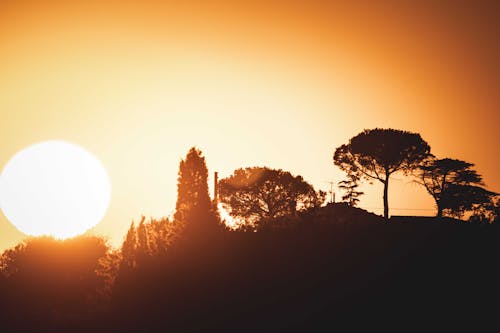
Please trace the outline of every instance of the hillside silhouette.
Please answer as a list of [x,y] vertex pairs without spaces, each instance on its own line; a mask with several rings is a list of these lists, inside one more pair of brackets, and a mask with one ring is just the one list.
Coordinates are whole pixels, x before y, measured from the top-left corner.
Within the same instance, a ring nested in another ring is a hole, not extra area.
[[[498,205],[493,201],[479,207],[474,199],[467,205],[444,206],[444,215],[457,207],[477,208],[469,220],[456,219],[452,216],[426,218],[408,217],[380,216],[354,206],[358,201],[347,198],[346,202],[321,204],[326,194],[314,190],[305,180],[282,170],[274,171],[268,168],[246,168],[250,176],[221,189],[221,201],[229,208],[234,207],[233,216],[252,216],[252,221],[230,229],[218,215],[218,201],[209,197],[205,159],[198,149],[192,148],[180,163],[176,212],[171,218],[145,219],[131,224],[120,250],[112,249],[99,237],[83,236],[63,241],[46,238],[29,239],[2,254],[0,262],[0,318],[3,332],[158,332],[279,332],[330,331],[347,328],[398,329],[416,328],[452,329],[469,327],[478,330],[495,324],[499,275],[496,264],[500,252],[498,214]],[[341,163],[356,163],[356,154]],[[494,193],[489,191],[481,200],[489,199]],[[344,145],[341,154],[352,154]],[[418,168],[414,159],[408,168]],[[354,164],[345,170],[357,172]]]
[[[330,204],[317,211],[318,220],[309,215],[289,228],[267,229],[259,232],[223,231],[214,234],[201,244],[191,242],[189,233],[178,240],[168,252],[142,257],[134,267],[120,265],[109,299],[101,296],[105,281],[88,272],[97,264],[97,258],[67,251],[74,245],[53,240],[44,240],[46,248],[60,248],[51,252],[35,254],[38,240],[26,243],[34,250],[26,254],[28,266],[38,266],[25,273],[1,280],[2,296],[2,322],[7,331],[90,331],[168,330],[178,332],[224,331],[323,331],[347,326],[358,327],[366,320],[376,327],[385,327],[415,321],[414,325],[435,323],[455,328],[463,324],[476,325],[492,323],[496,311],[490,305],[496,301],[499,277],[495,264],[499,250],[497,226],[435,220],[430,223],[399,223],[385,224],[383,218],[343,204]],[[87,254],[103,246],[97,239],[79,240],[91,248],[82,248]]]

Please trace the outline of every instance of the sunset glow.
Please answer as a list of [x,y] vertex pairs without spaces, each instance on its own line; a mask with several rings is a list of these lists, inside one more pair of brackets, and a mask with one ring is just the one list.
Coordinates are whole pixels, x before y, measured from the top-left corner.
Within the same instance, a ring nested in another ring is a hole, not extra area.
[[[328,191],[333,181],[337,200],[343,195],[335,185],[346,176],[333,165],[332,156],[334,149],[365,128],[389,127],[418,132],[431,145],[433,154],[472,161],[492,191],[500,188],[497,147],[500,102],[497,96],[500,78],[498,31],[498,21],[487,6],[461,7],[452,2],[404,5],[399,2],[249,1],[31,1],[4,1],[0,5],[0,129],[3,140],[0,157],[2,167],[19,150],[34,143],[55,138],[77,143],[99,156],[113,180],[113,195],[107,217],[91,231],[109,237],[115,246],[122,241],[129,223],[142,215],[159,217],[174,214],[178,163],[189,147],[197,145],[205,154],[210,175],[217,170],[221,178],[229,176],[237,167],[266,166],[283,169],[302,176],[318,189]],[[435,215],[433,199],[409,178],[395,175],[388,193],[393,214]],[[382,214],[381,184],[362,184],[361,208]],[[0,220],[0,250],[12,246],[24,237],[1,215]]]
[[363,330],[368,322],[374,332],[409,327],[484,332],[497,325],[499,273],[495,264],[500,252],[500,0],[0,0],[0,329],[2,333],[105,332],[305,332]]

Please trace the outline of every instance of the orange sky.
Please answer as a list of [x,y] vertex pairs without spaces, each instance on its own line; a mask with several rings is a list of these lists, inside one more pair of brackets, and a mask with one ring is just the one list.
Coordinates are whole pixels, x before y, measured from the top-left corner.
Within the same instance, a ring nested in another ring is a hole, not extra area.
[[[332,165],[333,150],[365,128],[389,127],[419,132],[438,157],[460,158],[474,163],[491,190],[500,191],[498,160],[500,92],[500,12],[493,2],[451,1],[386,2],[380,1],[244,1],[122,1],[21,1],[0,1],[0,103],[2,143],[0,147],[0,168],[17,151],[35,142],[51,139],[67,140],[78,144],[95,154],[109,170],[113,188],[111,206],[104,220],[93,231],[119,244],[131,220],[145,216],[161,216],[171,214],[175,205],[177,169],[179,161],[191,146],[196,145],[204,152],[210,172],[218,171],[223,178],[239,167],[261,165],[284,169],[303,176],[317,188],[329,190],[328,181],[341,181],[344,175]],[[390,185],[389,200],[392,214],[433,214],[433,202],[423,189],[397,174]],[[377,184],[364,186],[361,207],[381,214],[382,188]],[[15,244],[24,237],[0,216],[0,250]]]

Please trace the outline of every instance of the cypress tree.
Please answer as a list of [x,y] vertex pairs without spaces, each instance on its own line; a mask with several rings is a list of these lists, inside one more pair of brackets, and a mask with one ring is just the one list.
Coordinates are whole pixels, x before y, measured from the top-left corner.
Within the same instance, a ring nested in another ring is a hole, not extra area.
[[181,160],[179,167],[178,180],[178,194],[176,206],[176,211],[174,215],[174,221],[183,223],[186,229],[200,233],[205,233],[217,226],[219,220],[215,209],[209,196],[208,183],[208,172],[202,152],[194,147],[192,147],[187,154],[185,159]]

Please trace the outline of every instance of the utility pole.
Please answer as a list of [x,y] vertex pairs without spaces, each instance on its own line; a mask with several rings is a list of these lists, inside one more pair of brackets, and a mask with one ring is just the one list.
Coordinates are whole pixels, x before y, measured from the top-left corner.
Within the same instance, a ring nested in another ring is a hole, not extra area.
[[330,188],[329,192],[330,196],[330,203],[334,203],[335,201],[335,192],[333,190],[333,185],[336,183],[333,181],[327,181],[329,182],[326,182],[330,184]]

